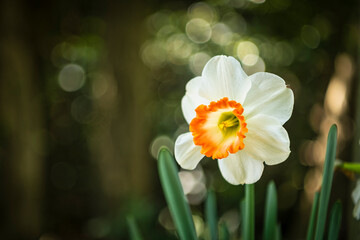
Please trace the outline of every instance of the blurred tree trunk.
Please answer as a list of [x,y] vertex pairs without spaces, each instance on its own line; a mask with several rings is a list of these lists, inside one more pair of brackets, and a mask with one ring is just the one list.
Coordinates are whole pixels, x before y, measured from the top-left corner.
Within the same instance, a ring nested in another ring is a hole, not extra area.
[[3,224],[2,234],[11,238],[25,238],[39,236],[41,224],[42,189],[43,143],[42,131],[43,127],[41,102],[37,90],[37,74],[34,68],[34,54],[28,40],[28,22],[25,18],[24,3],[20,1],[3,1],[0,5],[0,76],[0,106],[2,137],[8,141],[1,147],[3,158],[1,162],[1,182],[3,191],[1,200],[6,214]]
[[153,161],[149,161],[148,144],[151,123],[145,118],[146,108],[151,95],[150,82],[146,77],[146,70],[139,56],[139,49],[144,40],[144,19],[146,15],[144,4],[140,2],[108,1],[107,28],[112,30],[107,33],[106,39],[108,50],[108,58],[103,61],[103,73],[107,88],[106,93],[94,103],[104,118],[98,123],[98,127],[94,132],[92,146],[94,158],[98,161],[102,176],[104,190],[107,198],[115,205],[119,206],[119,200],[132,194],[138,194],[143,195],[150,192],[153,184],[150,168],[155,165]]

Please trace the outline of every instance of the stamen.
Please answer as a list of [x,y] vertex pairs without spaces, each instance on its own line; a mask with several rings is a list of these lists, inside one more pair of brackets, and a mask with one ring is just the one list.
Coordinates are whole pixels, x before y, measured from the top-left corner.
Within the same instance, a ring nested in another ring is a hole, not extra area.
[[235,153],[245,147],[243,140],[247,131],[245,119],[242,114],[244,110],[241,104],[234,101],[229,101],[226,97],[216,102],[211,102],[208,106],[202,105],[198,106],[196,110],[197,116],[190,122],[190,131],[192,132],[194,144],[202,147],[201,153],[209,157],[220,159],[227,157],[231,153]]
[[225,131],[227,129],[225,128],[230,128],[236,126],[240,125],[239,124],[239,120],[234,114],[232,117],[224,121],[223,121],[218,125],[220,129]]

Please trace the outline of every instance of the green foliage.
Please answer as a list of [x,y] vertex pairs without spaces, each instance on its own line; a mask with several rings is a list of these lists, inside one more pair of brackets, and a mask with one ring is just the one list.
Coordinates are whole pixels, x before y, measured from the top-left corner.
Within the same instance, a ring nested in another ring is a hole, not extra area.
[[129,231],[130,239],[133,240],[141,240],[143,239],[141,235],[135,220],[134,217],[130,216],[128,216],[127,219],[127,223]]
[[224,222],[220,224],[220,240],[229,240],[230,238],[229,230],[228,229],[225,222]]
[[264,226],[263,239],[266,240],[271,240],[276,239],[277,227],[277,196],[275,183],[272,181],[268,184],[267,189],[266,202],[265,211]]
[[319,203],[319,207],[317,217],[316,227],[315,234],[315,239],[323,239],[323,236],[325,227],[327,211],[332,183],[334,167],[335,155],[336,155],[337,133],[337,128],[334,124],[330,129],[328,134],[326,154],[323,175],[322,187],[321,189]]
[[178,176],[178,172],[172,154],[165,148],[160,150],[158,158],[158,167],[160,179],[167,203],[169,208],[177,230],[177,232],[181,240],[193,240],[197,239],[194,225],[191,213],[190,208],[187,202]]
[[[158,164],[160,178],[166,199],[180,239],[197,239],[190,208],[187,202],[177,173],[177,169],[172,155],[167,149],[163,148],[159,153]],[[307,240],[315,239],[319,240],[323,239],[324,232],[334,169],[337,139],[337,129],[334,124],[330,129],[328,137],[322,187],[321,192],[315,193],[307,235]],[[272,180],[267,187],[264,222],[263,240],[281,240],[281,226],[277,221],[277,193],[275,184]],[[245,197],[240,203],[240,207],[242,231],[242,239],[247,240],[255,240],[255,193],[254,184],[247,184],[245,187]],[[225,222],[220,224],[220,232],[218,233],[217,209],[215,193],[211,190],[208,193],[205,205],[205,211],[206,221],[210,230],[210,239],[214,240],[218,239],[227,240],[231,238]],[[329,240],[337,239],[339,233],[341,222],[341,206],[340,202],[336,202],[331,210],[328,237]],[[131,233],[132,239],[141,239],[134,220],[129,219],[128,223]]]
[[345,162],[341,163],[338,167],[342,168],[342,169],[354,172],[358,174],[360,174],[360,163],[348,162]]
[[330,218],[328,235],[328,239],[330,240],[334,240],[338,239],[339,232],[341,224],[342,213],[342,207],[340,201],[336,201],[338,202],[335,202],[330,213]]
[[307,240],[312,240],[314,235],[315,225],[316,213],[317,213],[319,198],[319,192],[316,192],[314,198],[311,213],[308,229],[307,236]]

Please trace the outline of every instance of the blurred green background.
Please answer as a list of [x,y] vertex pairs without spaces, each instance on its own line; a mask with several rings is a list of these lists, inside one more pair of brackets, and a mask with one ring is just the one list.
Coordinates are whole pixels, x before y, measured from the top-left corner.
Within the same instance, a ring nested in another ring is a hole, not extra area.
[[[177,239],[160,185],[157,170],[156,155],[160,146],[165,145],[172,149],[176,137],[188,128],[181,111],[180,103],[187,81],[200,74],[204,65],[212,56],[223,54],[236,57],[249,75],[261,71],[272,72],[282,77],[294,91],[295,101],[293,116],[285,125],[291,140],[291,156],[283,164],[265,167],[264,175],[256,185],[257,238],[261,238],[265,186],[273,178],[278,190],[279,214],[284,239],[301,239],[305,237],[313,194],[321,187],[321,174],[325,148],[326,135],[331,124],[336,122],[339,127],[338,158],[344,161],[360,161],[359,140],[359,120],[356,116],[358,89],[360,27],[359,18],[359,3],[355,0],[338,1],[244,0],[209,0],[204,2],[151,0],[118,1],[108,0],[74,1],[4,0],[0,5],[0,239],[128,239],[126,216],[132,213],[146,239]],[[198,234],[206,240],[209,233],[204,224],[203,203],[207,188],[213,188],[217,196],[220,221],[226,221],[234,240],[239,238],[239,202],[245,192],[243,186],[232,186],[223,180],[218,170],[216,161],[205,159],[195,171],[181,171],[179,175],[192,208]],[[341,199],[344,211],[340,239],[360,239],[360,225],[352,217],[353,204],[350,197],[356,175],[335,171],[331,204],[337,199]]]

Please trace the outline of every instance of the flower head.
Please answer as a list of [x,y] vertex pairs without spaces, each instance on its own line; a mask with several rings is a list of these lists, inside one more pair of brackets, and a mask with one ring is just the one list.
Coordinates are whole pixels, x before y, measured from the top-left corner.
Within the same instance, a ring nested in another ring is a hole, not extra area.
[[183,169],[194,169],[204,156],[218,159],[218,165],[223,176],[230,184],[248,184],[256,182],[261,177],[264,167],[263,162],[269,165],[277,164],[286,160],[290,153],[290,143],[288,135],[282,125],[289,119],[292,113],[294,99],[292,90],[286,87],[284,80],[274,74],[266,73],[257,73],[250,76],[246,75],[238,61],[232,57],[216,56],[209,60],[203,70],[202,75],[189,81],[186,86],[186,93],[182,100],[182,111],[189,125],[190,132],[180,135],[175,142],[175,158]]

